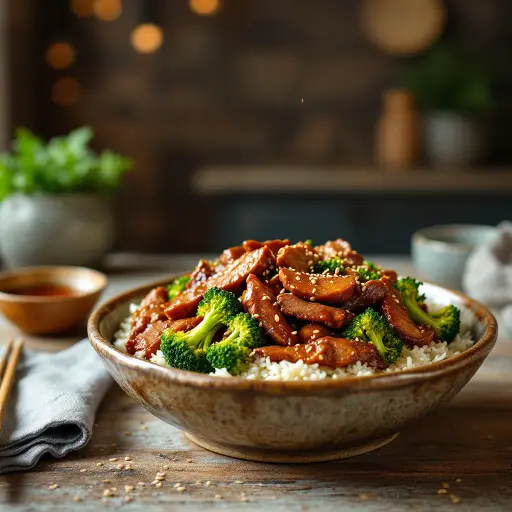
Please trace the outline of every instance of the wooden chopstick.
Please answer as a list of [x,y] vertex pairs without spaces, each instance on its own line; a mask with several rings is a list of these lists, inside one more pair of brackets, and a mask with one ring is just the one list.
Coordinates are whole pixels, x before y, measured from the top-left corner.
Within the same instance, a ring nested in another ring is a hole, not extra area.
[[23,340],[18,341],[13,348],[13,341],[11,340],[8,344],[0,363],[0,431],[2,428],[4,415],[7,408],[9,397],[15,378],[16,368],[22,352]]

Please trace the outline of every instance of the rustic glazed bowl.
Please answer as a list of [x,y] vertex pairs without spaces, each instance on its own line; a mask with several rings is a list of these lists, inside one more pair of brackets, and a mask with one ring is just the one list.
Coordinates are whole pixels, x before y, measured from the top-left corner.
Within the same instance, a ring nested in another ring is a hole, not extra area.
[[[42,266],[0,273],[0,312],[12,323],[25,333],[35,335],[59,334],[70,330],[80,324],[84,325],[91,311],[105,287],[107,282],[106,276],[98,271],[81,267],[46,267]],[[73,291],[68,295],[42,296],[23,295],[12,293],[20,289],[42,286],[55,285],[68,287]]]
[[468,350],[447,360],[401,372],[336,380],[283,382],[216,377],[163,367],[128,355],[115,349],[111,342],[122,320],[128,316],[130,303],[137,302],[154,286],[166,284],[161,282],[130,291],[108,301],[96,310],[89,320],[88,331],[92,345],[101,357],[110,373],[124,390],[155,416],[180,429],[193,441],[206,449],[222,454],[248,460],[271,462],[315,462],[339,459],[371,451],[393,440],[401,429],[458,393],[473,376],[493,347],[497,334],[496,320],[487,309],[471,299],[433,284],[424,285],[427,295],[439,303],[456,303],[473,311],[476,319],[473,331],[476,344]]

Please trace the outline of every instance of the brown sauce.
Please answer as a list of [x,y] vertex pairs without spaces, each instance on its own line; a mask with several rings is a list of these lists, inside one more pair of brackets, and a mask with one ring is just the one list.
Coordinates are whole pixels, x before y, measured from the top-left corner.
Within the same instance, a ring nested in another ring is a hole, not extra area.
[[27,296],[53,297],[54,296],[68,296],[76,294],[78,291],[71,287],[66,285],[52,284],[42,284],[38,285],[28,286],[7,290],[6,289],[6,293]]

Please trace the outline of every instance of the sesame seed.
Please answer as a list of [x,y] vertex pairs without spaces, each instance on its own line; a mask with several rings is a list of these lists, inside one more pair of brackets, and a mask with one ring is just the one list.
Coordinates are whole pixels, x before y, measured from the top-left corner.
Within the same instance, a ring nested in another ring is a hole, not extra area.
[[317,283],[317,279],[313,278],[314,279],[310,279],[310,281],[312,284],[316,284]]
[[182,484],[178,482],[179,483],[174,484],[174,486],[172,487],[176,488],[181,487]]
[[187,489],[185,487],[181,486],[177,488],[177,491],[179,492],[183,492]]
[[312,291],[312,293],[316,293],[317,289],[318,288],[313,288]]
[[450,487],[448,483],[446,482],[441,482],[441,487],[445,489],[448,489]]
[[211,480],[210,482],[209,480],[205,482],[205,486],[208,487],[211,485]]
[[165,476],[157,475],[156,475],[154,480],[156,481],[160,481],[165,480]]
[[143,482],[139,482],[136,484],[140,487],[144,487],[146,484]]
[[142,430],[148,430],[148,426],[147,425],[143,425],[139,428]]
[[191,458],[187,459],[186,460],[187,463],[192,463],[193,461],[193,459],[189,459]]
[[78,472],[83,473],[87,472],[87,469],[83,468]]
[[132,461],[132,458],[128,456],[127,456],[123,459],[126,461]]
[[264,295],[262,298],[262,300],[269,300],[269,301],[271,300],[269,296],[268,295]]
[[96,467],[102,467],[103,465],[103,463],[102,462],[98,462],[96,465],[98,466]]
[[441,495],[442,494],[446,494],[449,492],[445,489],[443,488],[439,488],[441,489],[438,489],[437,494]]
[[258,322],[260,323],[258,324],[261,329],[262,326],[262,322]]
[[112,497],[114,495],[112,491],[109,489],[105,489],[103,493],[103,496],[106,497]]
[[109,461],[111,462],[115,462],[119,459],[117,458],[110,458]]
[[59,486],[59,485],[55,483],[51,483],[53,484],[50,484],[48,488],[52,490],[54,490],[58,488]]
[[314,302],[315,301],[315,297],[310,297],[310,301]]
[[125,485],[125,489],[124,487],[126,493],[130,493],[134,490],[134,486],[132,485]]
[[324,360],[324,356],[323,355],[319,355],[319,360],[323,361]]
[[298,332],[296,331],[292,331],[291,334],[293,335],[297,335]]
[[84,500],[79,496],[74,496],[73,499],[74,502],[80,502]]
[[334,271],[335,275],[339,275],[340,269],[339,267],[336,267],[335,272]]
[[297,288],[293,285],[290,285],[291,290],[292,289],[293,289]]
[[297,275],[296,278],[297,281],[300,281],[300,276]]
[[329,282],[330,284],[334,284],[334,280],[330,280]]
[[236,480],[235,483],[236,484],[241,484],[244,482],[240,480]]
[[222,499],[222,495],[218,494],[215,494],[215,499]]
[[461,483],[462,481],[462,479],[461,478],[457,478],[456,481],[457,483]]
[[306,349],[307,354],[308,353],[312,351],[313,349],[313,347],[312,346],[308,346]]
[[111,480],[110,479],[106,479],[102,481],[104,484],[110,484],[111,482]]
[[260,315],[256,313],[256,314],[253,315],[253,318],[257,319],[260,318]]
[[156,489],[157,488],[161,488],[162,486],[163,485],[161,481],[157,481],[155,484]]
[[275,313],[274,320],[277,322],[279,322],[279,316],[276,314]]
[[316,329],[314,331],[313,329],[313,334],[317,334],[320,333],[320,330]]
[[164,470],[168,470],[170,466],[168,465],[164,465],[163,468]]

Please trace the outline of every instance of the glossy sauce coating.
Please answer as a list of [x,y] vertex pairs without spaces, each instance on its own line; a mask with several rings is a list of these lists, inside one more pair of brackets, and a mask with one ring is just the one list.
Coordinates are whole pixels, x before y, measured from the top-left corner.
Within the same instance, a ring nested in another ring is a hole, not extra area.
[[285,268],[281,268],[279,272],[280,279],[286,289],[298,297],[308,300],[339,304],[343,303],[352,297],[357,284],[356,279],[352,276],[342,276],[318,274],[311,274],[300,272]]
[[296,332],[294,332],[281,312],[276,301],[276,297],[271,288],[263,283],[255,275],[249,275],[247,279],[247,289],[243,296],[242,303],[247,312],[259,321],[261,326],[267,335],[271,337],[275,342],[281,345],[294,345],[298,343],[298,337]]
[[251,252],[246,253],[222,270],[205,281],[200,283],[194,288],[185,291],[173,299],[165,311],[169,319],[174,320],[191,316],[195,314],[198,305],[206,292],[209,288],[216,287],[233,292],[240,292],[249,274],[261,275],[272,263],[273,259],[272,253],[266,246]]
[[278,303],[282,312],[287,315],[306,321],[324,324],[329,327],[334,328],[340,328],[352,319],[354,315],[340,308],[324,305],[316,302],[306,301],[290,293],[283,293],[278,296]]
[[345,367],[358,361],[360,361],[376,368],[383,369],[385,366],[376,349],[371,343],[350,340],[343,338],[337,338],[330,336],[326,336],[310,342],[310,343],[297,345],[292,347],[270,346],[260,348],[256,350],[256,354],[262,357],[269,357],[272,362],[279,362],[285,360],[294,363],[301,360],[306,364],[317,364],[336,368]]
[[291,245],[282,248],[277,252],[276,265],[279,267],[285,267],[304,272],[311,272],[315,264],[319,259],[319,257],[315,250],[308,244],[300,243],[299,244]]

